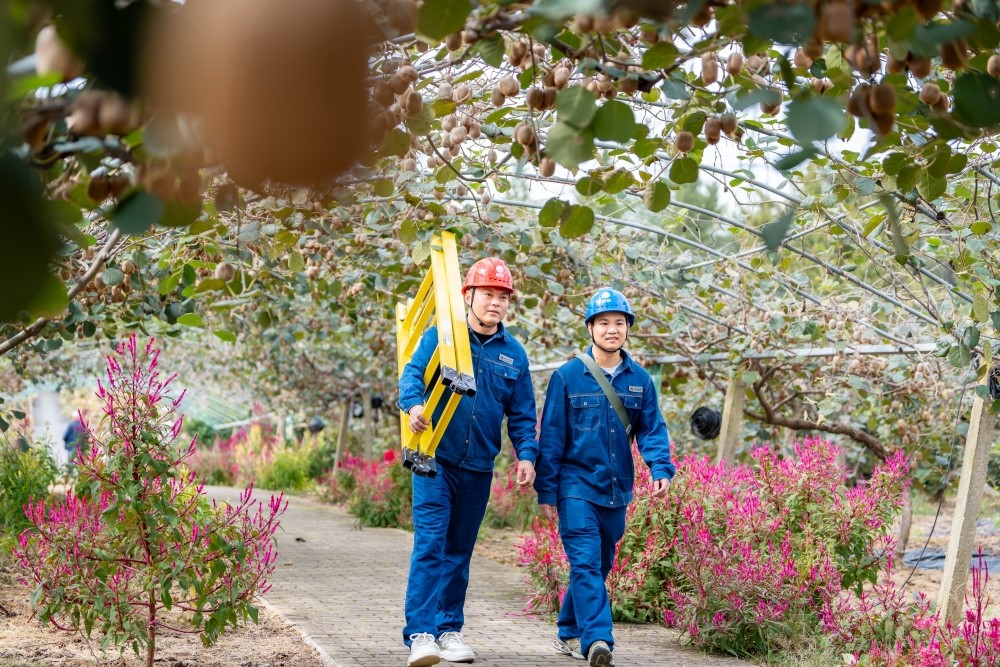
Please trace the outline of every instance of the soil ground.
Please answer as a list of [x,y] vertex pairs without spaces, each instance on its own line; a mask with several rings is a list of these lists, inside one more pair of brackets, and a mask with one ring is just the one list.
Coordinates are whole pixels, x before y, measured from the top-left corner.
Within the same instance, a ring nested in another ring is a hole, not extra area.
[[[97,641],[87,642],[83,637],[42,625],[31,614],[28,589],[17,581],[17,566],[10,557],[0,555],[0,667],[92,667],[96,666],[137,667],[146,663],[129,650],[121,660],[115,650],[102,653]],[[163,667],[322,667],[324,663],[316,650],[307,644],[299,633],[285,622],[283,618],[264,606],[259,612],[259,625],[252,624],[227,633],[211,648],[204,648],[196,635],[164,632],[157,640],[156,666]]]

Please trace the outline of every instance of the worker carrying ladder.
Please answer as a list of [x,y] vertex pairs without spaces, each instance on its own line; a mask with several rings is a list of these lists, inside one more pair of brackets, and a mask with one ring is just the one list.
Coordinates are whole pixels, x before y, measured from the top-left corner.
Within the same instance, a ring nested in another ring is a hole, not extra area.
[[400,377],[413,355],[420,337],[429,326],[436,324],[438,331],[438,345],[425,372],[424,383],[428,393],[425,397],[425,410],[427,415],[435,415],[441,401],[445,401],[443,412],[423,433],[415,433],[410,429],[408,417],[401,411],[402,462],[416,475],[434,477],[437,473],[435,450],[463,395],[475,395],[476,388],[458,257],[456,239],[452,232],[443,232],[432,238],[430,249],[431,269],[422,282],[415,297],[396,306],[398,373]]

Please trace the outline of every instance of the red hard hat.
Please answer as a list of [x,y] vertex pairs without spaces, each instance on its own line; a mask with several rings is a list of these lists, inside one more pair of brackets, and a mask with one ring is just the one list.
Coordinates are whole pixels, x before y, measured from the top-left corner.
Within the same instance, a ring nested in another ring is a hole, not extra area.
[[485,258],[476,262],[467,272],[462,290],[463,296],[469,288],[486,287],[503,289],[510,292],[514,292],[513,280],[510,271],[504,262],[498,258]]

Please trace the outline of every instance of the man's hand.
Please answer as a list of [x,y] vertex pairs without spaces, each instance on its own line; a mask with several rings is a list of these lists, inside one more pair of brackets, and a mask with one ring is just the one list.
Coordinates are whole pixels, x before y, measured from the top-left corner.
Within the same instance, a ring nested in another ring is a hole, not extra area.
[[654,498],[665,498],[669,485],[669,479],[663,478],[654,481],[652,494]]
[[412,432],[417,433],[422,433],[430,427],[430,422],[424,417],[424,406],[419,404],[410,408],[408,415],[409,415],[409,427]]
[[559,516],[555,505],[541,504],[539,506],[540,515],[548,521],[555,522]]
[[533,462],[523,460],[518,462],[516,470],[516,484],[520,487],[525,487],[531,484],[534,480],[536,475]]

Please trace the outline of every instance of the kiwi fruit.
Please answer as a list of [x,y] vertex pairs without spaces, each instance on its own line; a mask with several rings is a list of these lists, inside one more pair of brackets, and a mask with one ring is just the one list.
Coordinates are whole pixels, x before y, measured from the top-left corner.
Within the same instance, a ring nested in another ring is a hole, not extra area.
[[733,53],[728,56],[726,68],[728,73],[732,76],[738,75],[743,70],[744,59],[741,53]]
[[918,96],[919,100],[925,104],[932,106],[936,105],[942,96],[942,93],[938,85],[932,82],[927,82],[922,87]]
[[710,146],[719,143],[721,136],[721,122],[719,118],[711,117],[705,120],[704,131],[706,141]]
[[679,131],[675,137],[675,146],[680,153],[689,153],[694,147],[695,139],[693,134],[688,131]]

